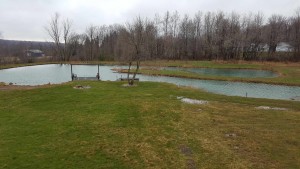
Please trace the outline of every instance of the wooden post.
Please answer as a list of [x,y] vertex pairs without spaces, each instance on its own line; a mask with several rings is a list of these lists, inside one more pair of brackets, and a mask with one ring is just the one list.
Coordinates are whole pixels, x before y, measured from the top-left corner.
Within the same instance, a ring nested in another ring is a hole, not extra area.
[[98,77],[98,80],[100,80],[99,67],[99,63],[98,65],[98,75],[97,73]]
[[71,66],[71,76],[73,82],[73,74],[72,67],[72,63]]

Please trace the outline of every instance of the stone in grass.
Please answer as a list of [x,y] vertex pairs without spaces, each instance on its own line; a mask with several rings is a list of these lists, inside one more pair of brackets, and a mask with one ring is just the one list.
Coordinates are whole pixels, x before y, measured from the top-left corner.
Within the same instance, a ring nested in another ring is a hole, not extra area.
[[225,137],[234,137],[238,136],[234,133],[229,133],[225,134]]
[[209,102],[204,100],[199,100],[186,98],[182,98],[181,101],[185,103],[192,104],[206,104]]
[[255,109],[266,110],[278,110],[282,111],[289,110],[286,108],[273,107],[265,106],[259,106],[254,108],[257,108]]

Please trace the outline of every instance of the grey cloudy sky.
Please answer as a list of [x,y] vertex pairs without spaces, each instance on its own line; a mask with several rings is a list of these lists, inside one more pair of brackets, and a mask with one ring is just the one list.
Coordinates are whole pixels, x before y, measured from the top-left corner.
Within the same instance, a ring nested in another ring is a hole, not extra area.
[[297,7],[300,7],[300,0],[0,0],[0,31],[5,39],[26,40],[41,40],[43,41],[49,39],[44,29],[53,14],[57,12],[64,17],[70,18],[73,22],[74,29],[78,32],[83,32],[88,25],[98,25],[118,23],[124,23],[133,19],[135,16],[140,15],[143,17],[153,17],[155,13],[164,14],[167,10],[172,11],[177,10],[181,15],[186,14],[192,15],[200,10],[204,12],[208,11],[212,11],[212,12],[221,10],[225,12],[229,12],[233,11],[241,13],[262,11],[267,16],[274,14],[281,14],[287,16],[293,15]]

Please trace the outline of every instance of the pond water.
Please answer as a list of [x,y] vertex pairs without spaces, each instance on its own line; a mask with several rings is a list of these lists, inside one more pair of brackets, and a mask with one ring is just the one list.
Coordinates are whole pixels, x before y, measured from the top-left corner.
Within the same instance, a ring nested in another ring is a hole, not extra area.
[[264,70],[243,69],[224,69],[206,68],[181,68],[171,67],[167,67],[162,69],[169,70],[178,70],[195,73],[200,74],[217,76],[232,77],[253,78],[270,78],[279,76],[275,72]]
[[[278,99],[289,100],[300,96],[300,87],[293,86],[275,85],[256,83],[232,82],[226,81],[204,80],[191,79],[170,77],[138,75],[141,81],[166,82],[178,85],[185,86],[189,86],[202,89],[210,92],[232,96],[240,96],[245,97],[247,92],[247,97]],[[43,65],[31,66],[15,68],[0,70],[0,81],[8,83],[13,83],[17,85],[40,85],[49,83],[56,84],[71,81],[71,65],[49,64],[51,65]],[[73,72],[79,76],[77,77],[95,77],[98,71],[96,65],[73,65]],[[127,74],[115,73],[110,69],[116,68],[120,68],[120,66],[100,66],[100,72],[101,80],[108,81],[106,80],[114,81],[121,77],[125,77]]]

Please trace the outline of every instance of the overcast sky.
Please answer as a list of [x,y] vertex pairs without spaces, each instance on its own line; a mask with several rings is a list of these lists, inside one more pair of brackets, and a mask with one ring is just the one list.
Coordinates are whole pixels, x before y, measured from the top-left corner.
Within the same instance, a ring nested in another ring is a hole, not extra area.
[[272,14],[281,14],[287,16],[293,15],[297,7],[300,7],[300,0],[0,0],[0,31],[5,39],[24,40],[39,40],[44,41],[49,39],[44,29],[55,12],[58,12],[61,16],[69,18],[73,21],[74,30],[78,32],[83,32],[88,25],[98,25],[118,23],[124,23],[127,21],[131,21],[135,16],[140,15],[143,17],[153,17],[155,13],[164,14],[167,10],[172,11],[177,10],[181,15],[188,14],[191,16],[195,13],[200,10],[205,12],[210,11],[214,12],[221,10],[225,12],[235,11],[241,13],[262,11],[266,17]]

